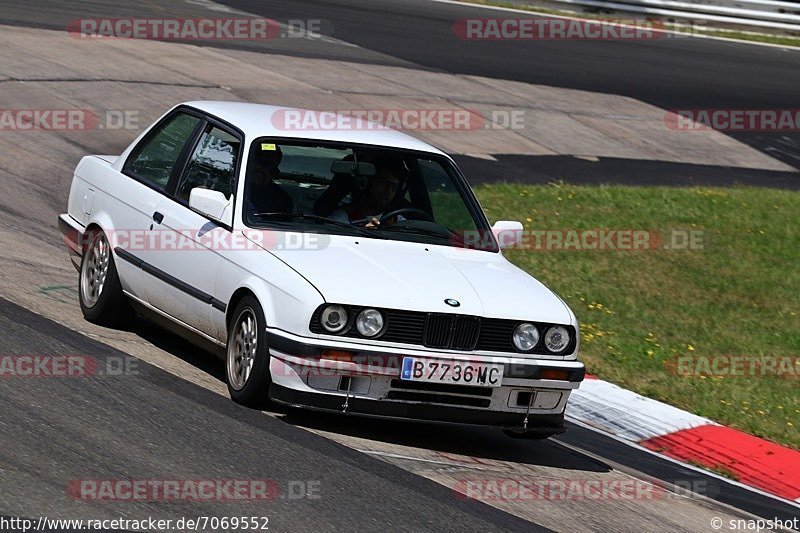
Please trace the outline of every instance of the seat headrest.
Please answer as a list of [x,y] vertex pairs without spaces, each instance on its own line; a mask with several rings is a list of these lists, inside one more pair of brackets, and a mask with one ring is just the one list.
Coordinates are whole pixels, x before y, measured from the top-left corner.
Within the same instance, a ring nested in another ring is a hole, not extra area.
[[262,143],[257,143],[251,155],[250,167],[254,170],[277,171],[282,159],[282,152],[279,146],[274,144]]

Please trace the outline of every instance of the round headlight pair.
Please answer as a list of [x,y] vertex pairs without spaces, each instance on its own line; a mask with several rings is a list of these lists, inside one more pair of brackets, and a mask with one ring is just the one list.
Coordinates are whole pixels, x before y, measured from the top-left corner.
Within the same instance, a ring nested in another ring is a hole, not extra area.
[[[515,329],[513,335],[513,344],[519,351],[526,352],[532,350],[538,343],[541,335],[535,325],[528,323],[521,323]],[[544,344],[548,351],[555,353],[559,353],[565,350],[570,342],[570,336],[566,328],[559,326],[549,327],[544,336]]]
[[[384,324],[384,320],[382,314],[378,310],[369,308],[360,311],[356,317],[355,322],[356,329],[362,336],[369,337],[373,337],[379,334],[383,330]],[[322,326],[327,332],[336,334],[341,332],[347,327],[349,318],[347,310],[342,305],[329,305],[324,308],[320,316],[320,322]]]

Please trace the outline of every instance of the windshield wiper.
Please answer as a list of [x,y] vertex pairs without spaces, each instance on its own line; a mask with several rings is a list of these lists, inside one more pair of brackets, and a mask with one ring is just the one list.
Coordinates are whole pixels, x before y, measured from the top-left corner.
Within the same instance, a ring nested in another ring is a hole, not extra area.
[[369,229],[359,227],[348,223],[330,219],[325,217],[311,214],[280,212],[265,212],[252,214],[252,216],[261,218],[276,219],[282,219],[286,221],[303,220],[310,221],[322,224],[329,224],[355,231],[372,238],[387,239],[387,237]]
[[448,228],[443,227],[443,231],[437,231],[432,229],[415,227],[390,225],[392,226],[379,226],[379,230],[399,232],[444,238],[449,239],[447,240],[455,239],[457,244],[462,244],[465,242],[463,236]]

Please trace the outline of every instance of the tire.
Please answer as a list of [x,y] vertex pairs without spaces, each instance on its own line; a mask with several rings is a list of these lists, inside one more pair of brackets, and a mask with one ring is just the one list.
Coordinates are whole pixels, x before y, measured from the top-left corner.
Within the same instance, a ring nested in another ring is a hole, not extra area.
[[123,292],[111,249],[105,234],[99,230],[93,230],[88,237],[88,245],[84,253],[79,274],[79,297],[80,305],[84,318],[93,323],[106,326],[114,326],[122,324],[132,319],[133,312]]
[[271,383],[269,351],[265,335],[266,320],[261,306],[254,296],[247,295],[237,304],[228,328],[228,334],[226,354],[226,381],[231,398],[237,403],[252,407],[260,407],[269,403],[268,395]]

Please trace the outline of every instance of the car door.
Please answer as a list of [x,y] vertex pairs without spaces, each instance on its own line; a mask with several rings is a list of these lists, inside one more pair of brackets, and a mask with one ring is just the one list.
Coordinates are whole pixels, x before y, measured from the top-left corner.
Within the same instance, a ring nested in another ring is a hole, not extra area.
[[190,141],[194,139],[202,121],[200,117],[181,112],[176,112],[166,117],[153,127],[133,149],[122,166],[121,175],[115,171],[117,179],[101,184],[112,188],[106,193],[114,202],[98,202],[96,198],[92,205],[108,204],[114,226],[110,238],[118,259],[117,264],[124,291],[143,301],[147,301],[147,280],[142,271],[142,261],[147,245],[144,237],[152,224],[152,217],[157,205],[162,201],[184,151]]
[[234,183],[241,155],[242,135],[231,128],[210,118],[205,121],[200,134],[189,152],[181,172],[170,186],[170,195],[162,199],[154,209],[157,214],[153,229],[158,245],[145,252],[145,275],[154,278],[147,285],[148,302],[161,311],[202,332],[213,337],[212,313],[224,313],[225,304],[214,299],[216,274],[223,259],[220,254],[232,244],[232,233],[230,228],[192,209],[189,204],[191,191],[197,187],[219,191],[233,202]]

